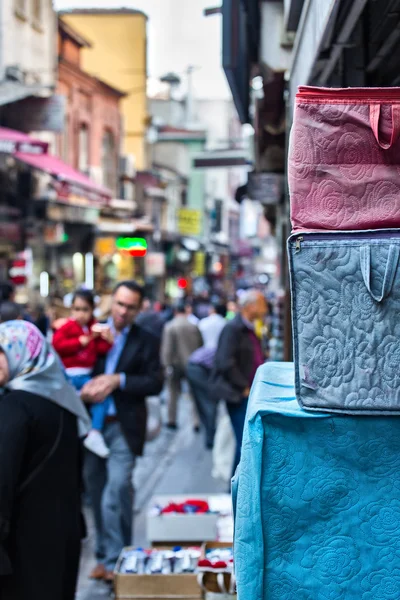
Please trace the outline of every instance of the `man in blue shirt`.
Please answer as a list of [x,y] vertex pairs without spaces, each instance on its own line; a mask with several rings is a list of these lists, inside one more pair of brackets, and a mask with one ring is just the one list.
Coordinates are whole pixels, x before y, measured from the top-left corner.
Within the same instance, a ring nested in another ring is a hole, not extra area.
[[89,403],[103,402],[108,396],[111,401],[103,433],[105,441],[110,451],[109,457],[104,459],[90,452],[85,453],[85,480],[88,493],[91,499],[95,520],[97,541],[96,552],[98,563],[91,575],[92,578],[112,581],[115,564],[122,548],[132,544],[133,497],[132,474],[136,456],[142,455],[146,434],[146,424],[147,416],[145,400],[147,396],[157,395],[162,389],[162,372],[159,359],[159,340],[133,322],[140,309],[143,298],[143,289],[135,281],[126,281],[118,284],[113,294],[109,324],[114,336],[114,345],[106,357],[100,358],[95,368],[93,379],[82,388],[82,398]]

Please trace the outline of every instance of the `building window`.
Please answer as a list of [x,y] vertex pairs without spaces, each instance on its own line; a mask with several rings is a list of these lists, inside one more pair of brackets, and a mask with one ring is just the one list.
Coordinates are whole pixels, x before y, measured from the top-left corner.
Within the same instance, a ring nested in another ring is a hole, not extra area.
[[15,13],[18,17],[22,19],[26,19],[27,8],[26,4],[27,0],[14,0],[14,3]]
[[117,171],[115,142],[113,134],[109,131],[105,131],[103,136],[102,145],[102,162],[103,184],[106,187],[114,191],[116,188]]
[[89,132],[87,124],[81,124],[79,131],[79,138],[78,142],[79,146],[78,161],[78,169],[82,172],[88,174],[89,166]]
[[65,119],[64,126],[64,130],[62,136],[62,156],[65,162],[69,163],[69,128],[70,124],[69,122],[69,118],[66,114]]
[[38,25],[42,23],[42,0],[32,0],[32,20],[34,24],[38,24]]

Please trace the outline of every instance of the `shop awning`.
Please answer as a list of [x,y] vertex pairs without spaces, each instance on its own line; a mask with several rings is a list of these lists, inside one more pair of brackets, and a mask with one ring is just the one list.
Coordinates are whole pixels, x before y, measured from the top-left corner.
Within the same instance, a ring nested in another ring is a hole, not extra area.
[[49,174],[54,178],[55,186],[57,193],[65,197],[72,196],[84,196],[91,201],[100,204],[104,204],[109,202],[113,196],[111,190],[97,184],[91,179],[82,173],[76,170],[55,156],[48,154],[37,156],[20,152],[16,152],[15,158],[39,170]]
[[22,132],[11,129],[0,127],[0,153],[9,153],[13,154],[17,152],[21,152],[25,154],[38,156],[43,155],[48,151],[48,144],[39,140],[37,140]]

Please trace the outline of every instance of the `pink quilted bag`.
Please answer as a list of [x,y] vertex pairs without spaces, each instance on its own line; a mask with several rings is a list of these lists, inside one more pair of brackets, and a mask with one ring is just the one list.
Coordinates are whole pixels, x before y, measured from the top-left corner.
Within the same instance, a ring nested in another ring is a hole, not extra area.
[[337,230],[376,229],[400,226],[400,88],[347,88],[343,89],[306,87],[300,87],[297,94],[293,127],[291,132],[288,163],[292,229],[324,229]]

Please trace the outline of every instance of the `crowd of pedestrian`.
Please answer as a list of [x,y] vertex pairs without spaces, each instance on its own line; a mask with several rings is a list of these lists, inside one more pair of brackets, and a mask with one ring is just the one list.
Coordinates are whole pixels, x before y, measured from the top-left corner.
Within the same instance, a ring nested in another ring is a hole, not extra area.
[[[79,555],[79,540],[83,534],[80,516],[80,496],[83,484],[93,511],[96,530],[96,566],[91,574],[92,578],[112,582],[114,568],[121,549],[132,542],[133,495],[132,476],[136,458],[142,455],[146,437],[147,397],[160,395],[165,381],[168,394],[167,429],[179,428],[178,409],[183,383],[187,382],[192,405],[192,425],[195,432],[204,431],[206,449],[212,449],[216,430],[218,403],[225,402],[236,440],[235,470],[239,460],[247,402],[255,371],[266,360],[256,324],[267,316],[267,304],[263,295],[255,290],[244,291],[236,302],[225,303],[220,297],[210,301],[203,298],[197,303],[187,297],[174,304],[153,303],[146,299],[142,287],[133,281],[124,281],[115,286],[106,322],[98,322],[94,316],[95,298],[89,290],[77,290],[71,298],[70,316],[51,320],[44,314],[33,315],[16,304],[12,286],[0,284],[0,433],[0,597],[5,600],[32,598],[72,600]],[[57,536],[51,585],[45,583],[49,565],[38,554],[33,561],[23,540],[38,534],[37,527],[41,521],[45,532],[39,544],[48,544],[54,530]],[[55,507],[65,527],[53,523]],[[68,474],[62,481],[58,480],[66,470]],[[27,578],[19,575],[26,570]],[[55,588],[63,591],[55,595]],[[71,451],[66,459],[68,445]]]

